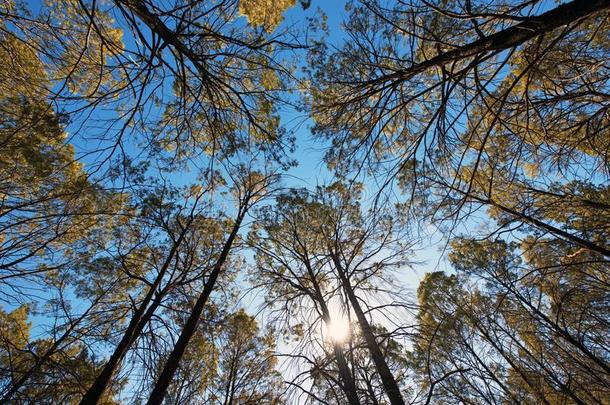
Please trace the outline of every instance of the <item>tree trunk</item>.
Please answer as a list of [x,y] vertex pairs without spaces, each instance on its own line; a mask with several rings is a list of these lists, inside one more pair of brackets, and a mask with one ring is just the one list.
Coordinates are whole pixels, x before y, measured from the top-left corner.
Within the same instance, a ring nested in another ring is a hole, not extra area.
[[348,401],[350,405],[361,405],[357,393],[355,383],[352,377],[346,360],[343,351],[339,345],[339,344],[333,342],[333,349],[336,360],[338,365],[340,377],[343,383],[343,390],[347,397]]
[[145,325],[152,316],[161,301],[162,295],[159,293],[155,300],[155,305],[151,306],[147,309],[169,266],[189,227],[193,220],[192,216],[189,221],[182,230],[178,238],[173,244],[168,256],[153,283],[150,287],[144,299],[131,319],[129,324],[119,343],[110,358],[105,365],[102,371],[80,401],[80,405],[96,405],[100,400],[118,366],[134,340],[138,337]]
[[[359,405],[360,403],[357,393],[356,386],[351,374],[342,349],[339,344],[332,342],[334,355],[338,366],[340,378],[342,382],[342,390],[346,395],[350,405]],[[314,287],[317,304],[319,305],[322,313],[324,323],[328,326],[331,320],[330,317],[330,312],[322,295],[322,293],[314,273],[309,263],[305,263],[310,278]]]
[[364,339],[373,361],[382,381],[386,393],[392,405],[405,405],[404,401],[397,383],[391,371],[388,366],[384,356],[377,342],[371,327],[365,315],[346,275],[341,265],[335,255],[332,255],[332,259],[338,272],[342,286],[355,313]]
[[167,361],[149,397],[147,405],[156,405],[161,404],[166,393],[168,387],[172,380],[176,370],[190,340],[195,332],[195,330],[208,299],[215,286],[217,279],[233,245],[235,239],[247,210],[244,206],[238,214],[236,221],[229,236],[224,245],[220,255],[205,285],[203,290],[198,298],[192,311],[180,335],[178,340]]
[[569,3],[564,4],[537,16],[530,17],[516,25],[482,38],[453,50],[442,53],[428,60],[391,74],[380,77],[364,83],[366,85],[373,85],[389,81],[404,81],[435,66],[441,66],[468,58],[482,53],[505,50],[519,45],[527,41],[565,25],[577,22],[598,13],[604,12],[610,9],[610,0],[576,0]]

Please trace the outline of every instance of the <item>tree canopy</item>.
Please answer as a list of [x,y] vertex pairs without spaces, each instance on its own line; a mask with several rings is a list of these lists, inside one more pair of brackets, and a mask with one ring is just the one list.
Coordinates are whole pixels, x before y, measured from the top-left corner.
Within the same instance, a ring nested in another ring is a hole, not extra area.
[[0,404],[334,404],[610,404],[610,0],[344,0],[333,2],[282,0],[6,0],[0,3]]

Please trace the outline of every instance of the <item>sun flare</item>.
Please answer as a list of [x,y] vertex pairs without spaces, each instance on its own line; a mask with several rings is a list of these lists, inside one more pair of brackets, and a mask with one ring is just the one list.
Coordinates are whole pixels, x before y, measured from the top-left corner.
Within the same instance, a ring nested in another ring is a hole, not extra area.
[[327,338],[333,342],[337,343],[341,343],[347,340],[350,334],[350,327],[349,322],[346,318],[339,317],[334,318],[326,325],[325,330]]

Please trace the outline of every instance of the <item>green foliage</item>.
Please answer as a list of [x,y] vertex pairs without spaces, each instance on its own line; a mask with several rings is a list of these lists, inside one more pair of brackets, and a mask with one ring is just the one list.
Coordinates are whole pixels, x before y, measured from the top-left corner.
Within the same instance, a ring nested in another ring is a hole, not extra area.
[[[85,391],[93,381],[98,372],[101,365],[87,349],[83,344],[75,343],[63,347],[54,353],[48,361],[38,369],[33,372],[25,385],[14,397],[14,403],[52,403],[77,404]],[[31,369],[53,343],[52,339],[31,339],[31,322],[28,322],[29,310],[28,306],[21,306],[8,313],[0,308],[0,368],[3,376],[0,380],[0,385],[4,390],[25,373],[31,372]],[[115,381],[102,400],[102,404],[119,404],[113,398],[121,387],[121,382]]]
[[254,26],[262,26],[266,31],[271,32],[282,22],[284,11],[296,4],[296,0],[239,0],[239,11],[248,18],[249,23]]
[[275,355],[275,337],[272,330],[261,331],[256,320],[242,309],[234,313],[227,314],[216,312],[212,309],[206,315],[206,320],[216,326],[202,325],[191,341],[183,358],[174,383],[169,387],[168,398],[172,403],[193,403],[200,402],[223,403],[258,404],[274,405],[284,403],[281,375],[276,368],[277,362]]
[[[520,0],[347,1],[342,26],[332,28],[321,12],[300,27],[281,23],[296,0],[153,1],[149,0],[67,0],[36,2],[9,0],[0,4],[0,301],[9,305],[0,310],[0,394],[7,403],[79,403],[141,402],[169,363],[177,367],[168,389],[148,403],[278,404],[293,401],[362,404],[442,403],[607,404],[610,396],[609,315],[610,206],[609,7],[606,1],[547,2]],[[297,127],[287,128],[294,107],[313,119],[312,136],[319,141],[334,182],[314,188],[275,189],[276,167],[290,168]],[[411,301],[403,289],[404,270],[413,265],[413,248],[434,230],[442,231],[448,269],[425,274]],[[263,292],[264,321],[234,307],[248,291],[246,283]],[[348,317],[352,329],[344,342],[325,338],[325,329],[339,313]],[[293,364],[278,364],[276,337],[283,336]],[[250,208],[271,195],[276,199],[253,213]]]

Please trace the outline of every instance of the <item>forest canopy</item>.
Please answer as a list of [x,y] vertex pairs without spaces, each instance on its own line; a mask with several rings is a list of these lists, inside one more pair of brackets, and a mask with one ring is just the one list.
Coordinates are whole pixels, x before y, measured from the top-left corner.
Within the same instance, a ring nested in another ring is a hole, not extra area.
[[610,404],[610,0],[204,0],[1,0],[0,5],[0,404],[220,404],[224,405],[335,404],[364,405],[449,404]]

